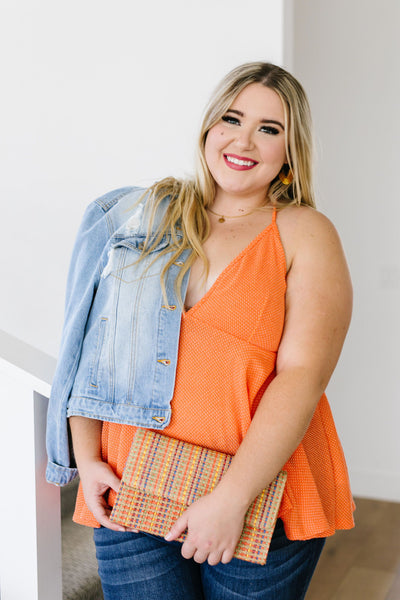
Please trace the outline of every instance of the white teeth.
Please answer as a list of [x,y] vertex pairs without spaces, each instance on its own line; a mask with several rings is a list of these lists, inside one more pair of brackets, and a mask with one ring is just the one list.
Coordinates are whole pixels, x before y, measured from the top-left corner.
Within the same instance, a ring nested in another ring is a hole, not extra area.
[[249,167],[254,165],[257,163],[254,161],[249,161],[238,159],[228,155],[226,155],[226,157],[227,161],[240,166],[247,166]]

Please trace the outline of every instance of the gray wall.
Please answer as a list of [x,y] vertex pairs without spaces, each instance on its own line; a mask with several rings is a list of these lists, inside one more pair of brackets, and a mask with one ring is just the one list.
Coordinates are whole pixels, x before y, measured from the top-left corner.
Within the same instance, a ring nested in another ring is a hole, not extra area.
[[400,3],[396,0],[335,0],[294,0],[293,37],[288,59],[292,61],[294,71],[308,91],[313,111],[318,142],[318,159],[317,163],[319,208],[332,219],[340,232],[349,262],[354,285],[355,299],[353,321],[341,360],[329,389],[329,396],[349,463],[354,492],[359,495],[400,500],[400,434],[400,350],[400,196],[399,192],[400,138]]

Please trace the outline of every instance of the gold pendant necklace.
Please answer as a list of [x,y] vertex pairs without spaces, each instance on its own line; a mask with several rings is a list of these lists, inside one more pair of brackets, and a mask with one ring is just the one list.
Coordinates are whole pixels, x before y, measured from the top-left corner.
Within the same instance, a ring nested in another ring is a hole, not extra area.
[[218,217],[218,221],[219,223],[223,223],[228,219],[238,218],[247,216],[264,207],[257,207],[248,212],[244,214],[231,216],[225,216],[221,214],[219,214],[215,212],[209,208],[207,210],[212,214]]

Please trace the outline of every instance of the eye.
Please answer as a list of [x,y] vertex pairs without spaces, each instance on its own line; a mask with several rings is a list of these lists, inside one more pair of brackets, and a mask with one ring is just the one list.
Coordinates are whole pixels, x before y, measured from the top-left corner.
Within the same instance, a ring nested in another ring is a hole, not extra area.
[[280,131],[276,128],[272,126],[267,125],[263,125],[260,129],[260,131],[272,135],[278,135]]
[[240,125],[240,121],[237,118],[230,115],[225,115],[220,119],[223,121],[230,124],[236,125]]

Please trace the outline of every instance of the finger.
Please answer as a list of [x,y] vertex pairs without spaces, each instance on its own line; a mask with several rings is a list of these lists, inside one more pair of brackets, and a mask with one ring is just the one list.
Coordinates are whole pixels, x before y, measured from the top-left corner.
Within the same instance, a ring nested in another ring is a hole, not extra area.
[[179,517],[173,525],[169,532],[165,535],[164,539],[167,541],[171,541],[176,539],[186,530],[188,522],[187,519],[186,512]]
[[112,530],[121,532],[127,530],[124,526],[117,524],[110,520],[109,516],[111,512],[110,508],[107,506],[103,497],[102,497],[91,507],[89,507],[93,515],[98,522],[103,526],[107,528]]
[[126,531],[126,528],[123,526],[113,522],[109,518],[106,514],[102,514],[104,515],[94,515],[96,519],[102,526],[115,531],[124,532]]
[[225,550],[222,554],[221,560],[220,562],[224,564],[225,564],[229,563],[232,559],[234,555],[234,551],[236,550],[232,549],[234,550]]
[[121,481],[115,474],[112,470],[109,470],[106,477],[105,477],[103,481],[104,483],[105,484],[116,492],[118,493],[121,482]]
[[196,547],[192,544],[187,541],[185,541],[182,546],[181,551],[182,556],[187,559],[189,559],[193,557],[196,551]]
[[195,562],[200,564],[206,562],[208,557],[208,552],[197,550],[196,550],[193,556],[193,558]]
[[207,561],[210,566],[213,566],[221,562],[223,552],[213,552],[209,554]]

